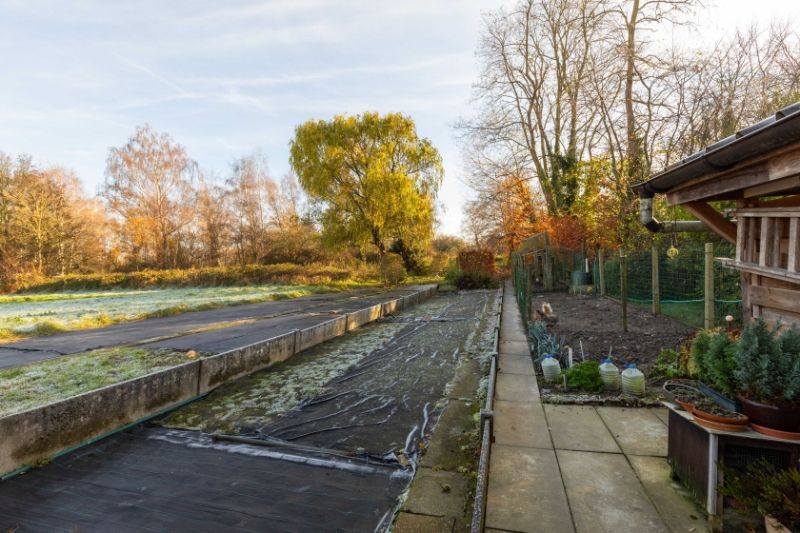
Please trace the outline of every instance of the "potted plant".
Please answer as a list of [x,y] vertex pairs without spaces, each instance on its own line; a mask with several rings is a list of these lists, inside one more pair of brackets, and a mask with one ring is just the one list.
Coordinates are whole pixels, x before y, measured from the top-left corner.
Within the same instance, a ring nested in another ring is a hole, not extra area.
[[692,380],[668,380],[663,384],[662,388],[664,396],[669,400],[674,402],[681,406],[686,411],[691,412],[693,405],[705,397],[696,387],[692,386]]
[[710,398],[702,398],[694,402],[691,412],[696,422],[699,424],[713,429],[725,431],[743,431],[747,425],[748,417],[742,414],[726,409]]
[[762,319],[760,317],[743,329],[736,351],[736,365],[735,376],[739,385],[739,397],[745,414],[750,418],[754,429],[768,433],[772,429],[781,432],[781,436],[791,438],[791,434],[800,432],[800,329],[796,325],[779,335],[776,328],[771,330]]
[[765,527],[768,533],[800,533],[800,470],[793,468],[778,470],[764,459],[750,464],[744,474],[722,466],[723,482],[720,488],[720,493],[736,500],[738,512],[742,514],[759,514],[764,517]]
[[730,398],[735,398],[738,385],[735,374],[737,342],[734,332],[730,332],[718,329],[714,330],[700,330],[693,341],[690,351],[690,357],[699,379],[698,388],[706,395],[711,397],[728,410],[741,412],[741,405]]

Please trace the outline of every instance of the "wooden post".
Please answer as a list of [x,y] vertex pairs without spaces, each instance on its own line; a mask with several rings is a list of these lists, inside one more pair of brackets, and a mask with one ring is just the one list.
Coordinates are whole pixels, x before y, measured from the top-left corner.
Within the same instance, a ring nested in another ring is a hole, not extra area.
[[652,311],[655,316],[661,314],[660,297],[659,260],[659,247],[654,243],[651,250],[652,258]]
[[600,296],[605,296],[606,294],[605,280],[604,267],[604,252],[601,247],[598,252],[598,258],[599,280],[599,286]]
[[627,298],[627,276],[624,251],[621,248],[620,253],[620,295],[622,310],[623,331],[628,332]]
[[715,319],[714,315],[715,311],[714,282],[714,273],[713,269],[714,253],[714,247],[713,243],[705,243],[704,281],[704,327],[708,329],[714,327]]

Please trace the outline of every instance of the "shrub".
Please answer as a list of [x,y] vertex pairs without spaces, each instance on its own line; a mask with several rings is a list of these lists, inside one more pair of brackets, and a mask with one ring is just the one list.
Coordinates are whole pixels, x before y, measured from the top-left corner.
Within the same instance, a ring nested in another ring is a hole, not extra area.
[[567,386],[570,389],[575,389],[590,392],[602,392],[604,388],[599,369],[599,363],[587,360],[573,365],[565,371]]
[[758,514],[775,518],[786,528],[791,531],[800,531],[800,470],[793,468],[779,470],[763,459],[750,464],[744,474],[723,466],[723,483],[720,489],[722,495],[735,498],[738,504],[737,508],[740,513],[747,513]]
[[724,331],[719,331],[712,337],[708,347],[708,352],[705,359],[707,379],[709,380],[711,385],[724,394],[730,396],[734,395],[738,387],[738,382],[735,375],[737,364],[736,354],[737,346],[737,342],[733,339]]
[[390,285],[398,285],[406,276],[406,271],[403,259],[400,255],[393,253],[388,253],[383,258],[381,264],[381,276],[384,282]]
[[697,376],[700,380],[708,381],[708,365],[706,359],[713,334],[712,330],[705,329],[698,331],[692,342],[690,353],[690,359],[692,364],[696,370]]
[[488,289],[495,288],[498,286],[496,281],[491,275],[475,272],[460,272],[455,280],[455,285],[459,290]]
[[765,403],[794,403],[800,400],[800,333],[796,325],[786,331],[779,337],[776,329],[771,331],[763,319],[759,318],[743,329],[736,351],[735,359],[736,367],[734,374],[740,385],[740,389],[748,398]]
[[471,250],[465,250],[458,253],[458,262],[459,270],[466,272],[481,273],[486,275],[490,275],[494,273],[494,256],[492,252],[488,250],[475,249]]

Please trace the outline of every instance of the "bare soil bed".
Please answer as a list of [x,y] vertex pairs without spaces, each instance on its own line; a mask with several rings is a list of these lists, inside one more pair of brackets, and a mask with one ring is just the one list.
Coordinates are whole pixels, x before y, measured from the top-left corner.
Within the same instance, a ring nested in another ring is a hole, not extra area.
[[621,305],[610,299],[584,295],[570,295],[563,293],[549,293],[535,297],[537,309],[544,302],[549,302],[558,317],[557,323],[548,326],[549,331],[565,338],[569,346],[573,348],[576,358],[580,359],[582,346],[586,359],[600,361],[610,353],[615,363],[621,367],[628,363],[635,363],[647,376],[661,349],[668,348],[676,350],[691,337],[695,329],[673,318],[664,315],[656,316],[636,306],[628,306],[628,332],[623,331]]

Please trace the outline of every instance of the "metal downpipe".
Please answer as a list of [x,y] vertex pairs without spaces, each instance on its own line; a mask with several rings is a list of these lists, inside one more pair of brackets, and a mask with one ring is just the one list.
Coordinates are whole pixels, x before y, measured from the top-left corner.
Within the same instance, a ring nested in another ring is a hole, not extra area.
[[653,213],[653,196],[649,197],[640,197],[640,223],[653,233],[664,232],[706,232],[711,231],[706,224],[701,221],[689,221],[677,220],[661,222],[654,218]]

